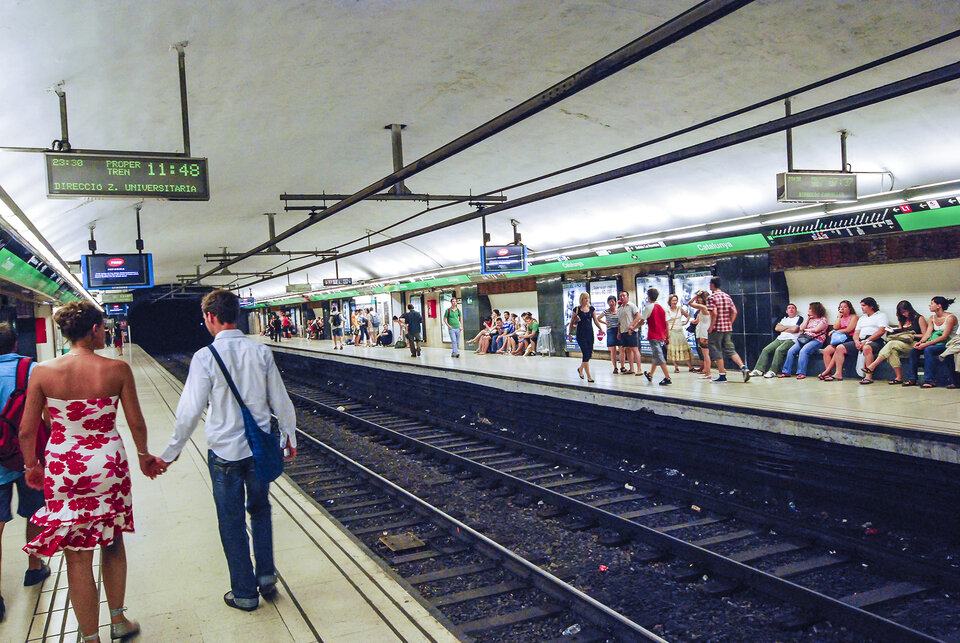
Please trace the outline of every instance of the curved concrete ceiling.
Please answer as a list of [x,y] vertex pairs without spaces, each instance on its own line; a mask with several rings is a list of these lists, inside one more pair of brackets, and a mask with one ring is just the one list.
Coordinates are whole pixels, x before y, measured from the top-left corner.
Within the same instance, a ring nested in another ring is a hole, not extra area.
[[[205,253],[245,251],[267,240],[265,212],[277,212],[278,231],[304,220],[305,213],[283,213],[280,193],[352,193],[392,171],[388,123],[405,123],[404,156],[408,163],[490,119],[673,17],[695,3],[671,0],[440,1],[323,3],[238,1],[219,2],[9,1],[0,6],[0,97],[0,146],[46,147],[59,136],[58,101],[47,89],[64,79],[69,108],[70,142],[77,148],[182,151],[175,42],[186,40],[192,155],[209,157],[212,199],[196,203],[147,200],[142,212],[146,250],[154,253],[158,283],[195,270]],[[757,1],[697,33],[406,182],[415,193],[480,193],[676,130],[960,28],[960,3],[937,0],[854,2],[816,0]],[[782,134],[489,217],[494,242],[510,241],[510,218],[519,220],[524,242],[536,250],[776,210],[774,175],[786,168]],[[898,188],[960,178],[960,83],[954,82],[794,130],[796,167],[839,169],[838,129],[849,129],[849,160],[855,171],[892,171]],[[66,260],[86,252],[89,224],[94,223],[101,252],[134,251],[134,200],[46,199],[42,154],[0,152],[0,183]],[[339,274],[359,279],[391,276],[476,261],[481,225],[475,221],[340,261]],[[365,203],[354,206],[280,244],[283,250],[325,250],[418,212],[422,203]],[[795,111],[957,61],[958,41],[954,41],[794,99]],[[772,106],[719,125],[555,179],[507,193],[511,198],[783,116],[782,106]],[[423,215],[390,231],[396,235],[470,210],[461,205]],[[236,271],[263,270],[280,262],[275,258],[251,258],[230,268]],[[864,174],[860,194],[889,189],[889,178]],[[285,277],[253,286],[256,296],[282,292]],[[332,264],[307,270],[311,283],[334,274]]]

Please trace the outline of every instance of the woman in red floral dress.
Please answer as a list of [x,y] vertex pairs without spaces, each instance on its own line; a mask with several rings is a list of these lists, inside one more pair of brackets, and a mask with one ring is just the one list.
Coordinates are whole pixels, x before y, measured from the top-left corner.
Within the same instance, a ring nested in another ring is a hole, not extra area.
[[104,587],[111,614],[111,639],[126,639],[139,633],[139,626],[123,617],[127,567],[122,532],[133,532],[131,481],[126,454],[115,424],[118,400],[122,407],[136,447],[141,471],[153,479],[158,473],[154,457],[147,452],[147,431],[137,398],[133,375],[128,363],[95,355],[95,350],[104,348],[104,330],[102,312],[87,302],[71,302],[58,311],[53,318],[72,345],[68,354],[37,366],[30,377],[19,437],[24,454],[35,453],[35,430],[45,405],[51,415],[51,434],[45,452],[45,462],[26,460],[26,480],[31,486],[44,489],[46,502],[31,520],[44,530],[23,549],[33,555],[51,555],[62,549],[66,560],[71,600],[85,641],[99,641],[99,598],[92,566],[94,549],[100,548]]

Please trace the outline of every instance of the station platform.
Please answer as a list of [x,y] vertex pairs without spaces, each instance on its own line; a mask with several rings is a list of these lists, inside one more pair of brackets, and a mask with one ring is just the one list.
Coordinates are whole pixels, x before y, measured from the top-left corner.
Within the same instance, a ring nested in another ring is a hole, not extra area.
[[[520,392],[613,408],[649,411],[658,415],[711,423],[731,429],[743,428],[893,454],[952,464],[960,464],[960,391],[941,388],[894,387],[881,380],[870,386],[859,385],[858,381],[823,382],[812,376],[802,380],[753,378],[744,385],[740,372],[728,369],[729,383],[718,384],[702,379],[683,368],[676,375],[670,365],[672,386],[659,386],[662,373],[654,373],[652,384],[646,378],[613,373],[608,360],[594,358],[590,364],[595,383],[588,383],[577,375],[580,358],[475,354],[472,349],[462,350],[460,358],[452,359],[449,347],[423,347],[420,358],[412,358],[408,350],[389,347],[349,346],[334,352],[331,341],[291,338],[275,342],[266,337],[250,335],[278,351],[396,371],[426,374],[513,392]],[[649,357],[644,357],[644,369],[650,370]]]
[[[153,482],[137,472],[132,475],[136,533],[125,535],[128,562],[127,615],[142,624],[141,640],[190,642],[209,641],[335,641],[339,642],[400,641],[452,642],[458,640],[323,511],[283,478],[270,487],[279,596],[272,602],[262,601],[258,610],[248,613],[226,607],[221,596],[229,589],[228,571],[220,543],[206,460],[203,426],[198,427],[179,460]],[[49,560],[53,573],[41,586],[25,588],[21,585],[27,557],[22,553],[24,520],[18,517],[6,525],[3,541],[2,589],[7,611],[0,628],[0,641],[77,641],[77,623],[69,604],[66,567],[60,554]],[[134,344],[123,358],[133,366],[143,412],[148,424],[150,452],[161,453],[172,432],[174,416],[181,384]],[[109,611],[101,591],[101,641],[109,641]],[[129,455],[133,444],[120,412],[117,419]]]

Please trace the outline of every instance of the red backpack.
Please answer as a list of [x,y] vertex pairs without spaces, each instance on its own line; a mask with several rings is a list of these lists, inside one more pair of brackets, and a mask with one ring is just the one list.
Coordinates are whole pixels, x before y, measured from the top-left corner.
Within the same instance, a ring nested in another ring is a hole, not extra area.
[[[24,471],[24,458],[20,446],[18,436],[20,423],[23,415],[26,397],[27,381],[31,364],[33,360],[27,356],[19,360],[16,371],[15,388],[8,399],[0,414],[0,465],[12,471]],[[46,444],[50,433],[42,418],[38,427],[36,445],[36,456],[43,463]]]

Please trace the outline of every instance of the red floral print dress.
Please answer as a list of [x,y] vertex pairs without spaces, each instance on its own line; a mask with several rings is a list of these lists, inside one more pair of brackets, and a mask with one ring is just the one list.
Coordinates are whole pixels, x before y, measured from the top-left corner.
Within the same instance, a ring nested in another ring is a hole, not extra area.
[[28,554],[47,557],[62,549],[87,550],[112,543],[119,533],[133,531],[131,481],[128,463],[122,441],[116,429],[117,397],[83,400],[60,400],[48,398],[48,407],[51,418],[51,434],[46,448],[44,485],[45,505],[31,519],[44,530],[23,548]]

